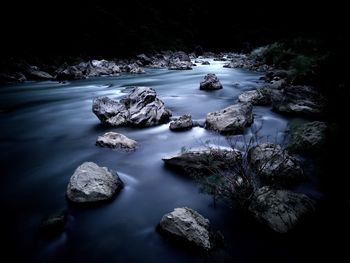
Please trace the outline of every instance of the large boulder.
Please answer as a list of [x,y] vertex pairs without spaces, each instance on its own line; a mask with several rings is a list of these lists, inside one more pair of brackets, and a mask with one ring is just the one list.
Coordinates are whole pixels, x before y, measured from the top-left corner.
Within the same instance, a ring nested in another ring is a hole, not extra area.
[[287,187],[294,186],[299,183],[304,179],[303,171],[300,166],[300,162],[296,158],[292,156],[285,150],[279,145],[267,143],[264,143],[251,148],[248,152],[248,158],[249,164],[253,171],[258,175],[261,180],[263,184],[276,186],[277,187]]
[[137,142],[129,138],[122,134],[114,132],[107,132],[102,136],[98,136],[96,143],[96,145],[103,147],[116,148],[120,148],[126,150],[135,150],[137,146]]
[[317,121],[306,123],[295,128],[291,130],[290,138],[288,146],[288,149],[294,152],[311,152],[315,153],[322,152],[323,147],[325,146],[326,136],[327,125],[323,122]]
[[210,148],[212,149],[184,151],[178,154],[171,156],[162,158],[166,165],[179,169],[184,171],[191,176],[196,176],[209,175],[216,171],[229,171],[234,169],[242,160],[241,153],[236,150],[223,149],[217,148]]
[[201,82],[200,83],[200,89],[203,90],[213,90],[222,89],[223,87],[216,75],[210,73],[205,76],[203,81]]
[[208,113],[206,117],[206,128],[217,131],[221,133],[225,133],[236,134],[243,132],[244,128],[252,124],[253,120],[252,108],[252,104],[248,103],[240,103],[233,105],[221,110],[214,112]]
[[125,105],[109,98],[107,97],[100,97],[93,99],[93,103],[92,110],[99,119],[100,121],[104,123],[108,123],[113,126],[121,126],[127,124],[128,122],[129,113]]
[[248,208],[258,220],[277,232],[282,233],[286,233],[292,229],[307,215],[315,211],[315,202],[304,194],[296,193],[286,190],[279,190],[273,189],[267,186],[265,186],[255,191]]
[[184,130],[191,129],[193,125],[192,119],[191,115],[186,115],[188,114],[180,116],[178,119],[177,119],[171,122],[169,128],[173,131]]
[[77,203],[88,203],[100,201],[104,201],[112,198],[117,192],[123,188],[123,183],[117,174],[115,174],[106,167],[101,167],[96,164],[92,162],[85,162],[77,168],[71,178],[69,183],[67,187],[67,196],[70,201]]
[[94,98],[93,103],[92,110],[101,121],[102,122],[115,127],[126,125],[144,126],[144,127],[156,125],[167,122],[171,115],[171,111],[165,108],[164,102],[157,98],[157,95],[154,89],[146,87],[136,87],[123,99],[118,102],[107,97]]
[[279,112],[287,114],[299,115],[306,116],[313,116],[322,115],[325,104],[325,100],[323,96],[313,87],[309,86],[288,86],[281,90],[273,90],[272,95],[272,101],[273,109]]
[[176,208],[171,212],[163,216],[159,224],[159,229],[161,233],[166,235],[176,240],[180,241],[184,241],[207,251],[211,250],[215,247],[215,243],[212,237],[213,235],[210,231],[210,221],[192,209],[185,207],[180,208]]
[[267,105],[271,103],[270,90],[266,88],[259,88],[259,89],[248,91],[245,92],[240,95],[239,96],[239,102],[248,103],[250,103],[254,105]]

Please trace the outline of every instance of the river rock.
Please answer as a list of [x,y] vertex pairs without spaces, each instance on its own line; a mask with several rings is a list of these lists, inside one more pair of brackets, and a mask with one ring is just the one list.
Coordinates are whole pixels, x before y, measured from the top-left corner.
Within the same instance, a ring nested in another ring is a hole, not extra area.
[[117,174],[115,174],[106,167],[101,167],[96,164],[92,162],[85,162],[77,168],[71,178],[69,183],[67,187],[67,196],[70,201],[77,203],[87,203],[107,200],[112,198],[117,192],[123,188],[123,183]]
[[28,79],[33,80],[50,80],[54,78],[53,76],[48,73],[41,70],[38,67],[34,66],[28,66],[25,71],[24,73]]
[[75,80],[84,78],[85,76],[81,69],[80,69],[76,66],[66,66],[68,67],[63,67],[58,69],[56,72],[56,79],[61,80]]
[[281,90],[272,90],[272,101],[273,109],[279,112],[287,114],[299,115],[306,116],[317,116],[322,114],[325,104],[325,100],[323,96],[313,87],[309,86],[288,86]]
[[57,236],[63,232],[65,228],[67,221],[68,218],[67,213],[63,212],[63,213],[52,215],[44,219],[41,223],[39,227],[39,236],[42,238],[52,238]]
[[169,61],[168,68],[170,70],[191,70],[192,68],[192,63],[187,61],[181,61],[178,59],[174,59]]
[[24,74],[20,72],[16,72],[12,73],[0,73],[0,83],[13,82],[23,82],[27,80]]
[[184,240],[196,246],[205,250],[211,250],[214,246],[211,241],[210,236],[211,236],[210,229],[210,221],[192,209],[185,207],[180,208],[176,208],[171,212],[163,216],[159,224],[159,228],[160,232],[174,238],[178,240]]
[[294,152],[312,152],[316,153],[318,152],[322,152],[322,150],[325,145],[327,125],[323,122],[317,121],[306,123],[296,128],[291,131],[290,140],[289,139],[288,149]]
[[239,96],[239,102],[247,103],[251,103],[253,105],[267,105],[271,103],[271,98],[270,94],[271,94],[270,90],[266,88],[259,88],[259,89],[248,91],[245,92],[240,95]]
[[182,115],[177,119],[171,122],[169,128],[174,131],[178,130],[182,130],[191,129],[193,125],[192,119],[191,115]]
[[221,133],[228,133],[235,134],[242,133],[245,127],[251,125],[253,121],[252,108],[252,104],[248,103],[240,103],[233,105],[221,110],[214,112],[208,113],[206,119],[206,128],[217,131]]
[[157,98],[157,95],[154,89],[146,87],[136,87],[123,99],[118,102],[107,97],[94,98],[93,103],[92,110],[100,120],[102,122],[115,127],[126,125],[131,125],[147,127],[167,122],[171,115],[171,111],[165,108],[164,102]]
[[201,175],[210,175],[213,171],[217,171],[232,170],[238,164],[242,161],[241,153],[236,150],[232,150],[216,148],[200,150],[195,151],[193,150],[186,150],[176,155],[162,158],[166,165],[183,170],[188,174],[192,176]]
[[208,61],[205,61],[201,62],[201,65],[210,65],[210,62]]
[[185,52],[181,51],[176,51],[178,52],[174,52],[170,55],[169,60],[171,61],[175,60],[184,61],[191,62],[191,59],[190,58]]
[[210,73],[205,76],[203,81],[201,82],[200,83],[200,89],[203,90],[213,90],[222,89],[223,87],[216,75]]
[[286,190],[279,190],[273,189],[267,186],[264,186],[255,192],[248,208],[259,221],[265,224],[275,231],[281,233],[286,233],[292,229],[307,215],[315,211],[315,202],[304,194],[296,193]]
[[114,132],[107,132],[102,136],[98,136],[96,143],[96,145],[98,145],[104,147],[117,148],[121,148],[127,150],[135,150],[137,146],[137,142],[129,138],[122,134]]
[[300,162],[293,156],[290,155],[287,151],[282,149],[280,145],[272,144],[268,143],[264,143],[251,148],[248,152],[248,160],[250,166],[259,177],[263,184],[276,186],[279,187],[289,187],[294,186],[299,183],[304,179],[303,171],[300,166]]
[[151,64],[152,63],[152,59],[147,56],[147,55],[144,54],[140,54],[136,56],[139,61],[140,61],[143,66],[146,66]]

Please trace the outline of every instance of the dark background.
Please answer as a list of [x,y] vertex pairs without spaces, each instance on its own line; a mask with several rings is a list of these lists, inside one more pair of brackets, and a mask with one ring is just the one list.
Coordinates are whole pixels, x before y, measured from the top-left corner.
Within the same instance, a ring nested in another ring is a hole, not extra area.
[[325,42],[328,46],[337,46],[343,42],[346,29],[346,9],[344,5],[335,4],[333,0],[331,4],[311,4],[280,1],[276,3],[245,1],[183,1],[115,1],[108,3],[97,1],[86,3],[79,3],[60,1],[48,1],[44,3],[29,1],[22,3],[18,1],[13,1],[1,7],[1,35],[2,43],[1,54],[7,56],[33,56],[64,55],[82,56],[86,55],[99,57],[131,56],[137,53],[169,49],[191,51],[198,45],[202,46],[205,51],[242,51],[278,40],[299,37],[315,38]]

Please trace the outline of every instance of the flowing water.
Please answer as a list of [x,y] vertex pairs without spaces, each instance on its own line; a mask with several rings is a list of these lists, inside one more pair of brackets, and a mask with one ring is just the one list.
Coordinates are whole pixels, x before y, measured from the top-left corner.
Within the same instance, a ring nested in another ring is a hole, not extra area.
[[[0,90],[0,134],[1,188],[0,195],[2,214],[3,237],[14,257],[21,256],[27,262],[215,262],[229,261],[242,262],[272,258],[292,260],[296,256],[292,247],[285,242],[285,238],[275,234],[257,223],[247,215],[221,204],[214,207],[211,197],[199,192],[198,186],[187,177],[165,168],[161,158],[179,152],[182,147],[191,148],[201,147],[205,141],[226,146],[225,138],[213,132],[197,127],[185,132],[171,132],[168,124],[147,128],[110,128],[102,126],[91,110],[93,97],[108,96],[117,99],[122,98],[131,86],[148,86],[154,88],[159,96],[172,111],[174,117],[187,113],[192,115],[194,120],[204,121],[206,113],[224,108],[236,102],[238,95],[259,85],[260,74],[236,69],[222,68],[223,62],[210,61],[210,66],[198,66],[188,71],[171,71],[164,69],[148,69],[145,74],[107,77],[61,83],[55,82],[27,82],[19,85],[3,86]],[[213,228],[221,231],[225,237],[225,247],[208,254],[204,254],[181,247],[162,237],[155,231],[155,227],[165,213],[182,206],[191,207],[210,219]],[[70,177],[78,166],[85,161],[91,161],[117,171],[126,186],[112,202],[91,208],[78,208],[70,205],[65,198],[65,190]],[[261,128],[260,135],[271,141],[282,141],[285,134],[289,119],[271,111],[270,107],[254,107],[254,125]],[[36,235],[38,225],[44,216],[63,210],[69,211],[69,221],[65,233],[53,240],[39,240]],[[96,137],[108,131],[114,131],[122,133],[138,142],[140,147],[135,152],[123,152],[95,146]],[[207,73],[215,73],[223,84],[224,89],[211,92],[199,90],[199,83]],[[245,132],[248,137],[253,131],[248,127]]]

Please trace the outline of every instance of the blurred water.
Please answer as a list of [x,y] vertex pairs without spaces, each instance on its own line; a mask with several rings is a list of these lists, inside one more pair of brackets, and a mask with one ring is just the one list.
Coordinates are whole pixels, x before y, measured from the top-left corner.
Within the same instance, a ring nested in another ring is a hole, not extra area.
[[[4,237],[10,248],[25,257],[27,262],[130,262],[157,262],[161,259],[166,262],[215,262],[229,261],[233,258],[238,262],[270,255],[277,248],[284,259],[294,254],[274,236],[264,239],[266,232],[252,220],[221,205],[214,208],[210,197],[200,193],[197,186],[188,178],[165,169],[161,157],[176,153],[184,146],[188,148],[202,146],[203,142],[208,140],[223,146],[227,145],[224,138],[210,131],[197,127],[189,131],[176,133],[169,131],[168,124],[142,129],[102,127],[91,110],[93,97],[105,95],[116,99],[123,97],[130,86],[149,86],[154,88],[175,117],[187,113],[192,115],[194,120],[205,120],[206,113],[226,107],[236,102],[239,94],[259,85],[259,74],[241,70],[222,68],[223,62],[210,61],[210,66],[199,65],[190,71],[171,71],[164,69],[148,69],[143,75],[124,75],[60,83],[56,82],[28,82],[23,84],[0,87],[0,158],[2,170],[0,180],[1,186],[0,197],[2,209],[9,215],[2,218],[2,225],[7,226]],[[203,255],[172,245],[154,230],[162,215],[180,206],[192,207],[211,220],[214,229],[220,229],[225,234],[226,248],[209,254]],[[70,177],[78,165],[86,161],[92,161],[102,166],[106,166],[118,172],[126,186],[113,202],[100,206],[87,209],[70,207],[65,198],[65,190]],[[271,111],[269,107],[254,107],[255,126],[261,127],[260,133],[271,141],[282,141],[289,120]],[[61,210],[69,210],[70,218],[67,231],[57,239],[50,241],[38,241],[35,235],[38,224],[45,215]],[[108,131],[120,132],[139,142],[139,148],[134,152],[122,152],[95,146],[96,137]],[[208,92],[199,90],[199,83],[207,73],[215,73],[223,84],[223,90]],[[246,136],[252,135],[251,129],[246,129]]]

